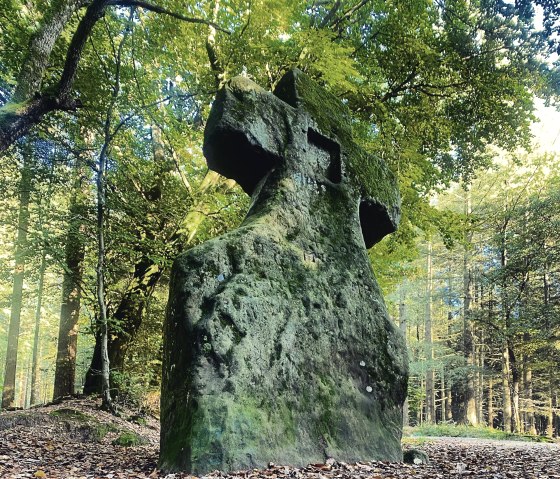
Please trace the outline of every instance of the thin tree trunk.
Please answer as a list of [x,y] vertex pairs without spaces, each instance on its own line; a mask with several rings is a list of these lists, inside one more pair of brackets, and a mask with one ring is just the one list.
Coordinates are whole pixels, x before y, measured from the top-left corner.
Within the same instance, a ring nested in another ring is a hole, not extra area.
[[446,421],[447,413],[447,400],[446,387],[445,372],[443,367],[442,366],[440,374],[441,382],[440,386],[441,394],[441,422],[445,422]]
[[[473,281],[471,265],[471,259],[470,246],[472,242],[472,232],[468,224],[465,228],[465,244],[463,262],[463,344],[465,358],[467,366],[467,375],[465,388],[464,405],[464,415],[463,422],[472,425],[477,425],[477,417],[475,384],[474,359],[474,343],[473,326],[471,317]],[[472,213],[470,188],[466,191],[465,208],[465,214],[468,219]]]
[[510,368],[512,372],[512,400],[513,432],[517,433],[521,432],[520,407],[519,397],[520,379],[520,375],[519,368],[516,357],[514,353],[513,347],[510,342],[508,348],[508,352],[510,359]]
[[[113,317],[114,321],[119,324],[118,331],[111,332],[107,347],[108,355],[112,370],[123,372],[126,353],[130,345],[141,325],[146,304],[162,273],[162,269],[148,257],[143,257],[135,266],[135,271],[129,288],[125,293]],[[101,331],[99,331],[97,337],[91,364],[86,375],[84,387],[84,394],[101,393],[101,378],[99,374],[102,366],[101,341]]]
[[502,349],[502,396],[503,423],[504,431],[510,433],[512,432],[512,405],[511,400],[510,377],[510,364],[509,349],[506,341],[505,340]]
[[78,326],[81,298],[81,287],[85,246],[81,231],[83,225],[86,206],[86,194],[83,189],[81,168],[76,167],[76,177],[74,181],[73,190],[69,208],[69,221],[65,247],[65,260],[66,266],[63,277],[62,294],[56,363],[53,398],[57,398],[72,395],[75,391],[75,376]]
[[432,288],[433,290],[432,277],[433,273],[432,268],[432,243],[428,241],[427,266],[427,277],[426,300],[425,327],[425,337],[426,357],[428,364],[426,375],[426,422],[431,423],[436,421],[435,404],[435,375],[433,367],[434,354],[433,349],[432,316],[431,318],[432,300]]
[[[535,415],[533,397],[532,370],[528,360],[527,353],[524,356],[523,378],[524,388],[524,393],[526,404],[525,412],[526,432],[532,435],[536,435],[537,434],[535,422]],[[529,333],[524,333],[524,339],[526,343],[528,342],[530,337]]]
[[488,381],[488,426],[493,429],[494,427],[494,421],[495,417],[494,408],[493,379],[491,376]]
[[509,300],[508,287],[506,275],[506,269],[508,265],[508,256],[507,237],[509,220],[508,213],[508,207],[509,201],[507,195],[509,181],[505,180],[506,200],[504,208],[505,216],[500,232],[501,238],[500,262],[502,271],[501,292],[501,296],[503,320],[502,362],[502,396],[503,426],[505,432],[512,432],[512,409],[511,392],[510,375],[511,373],[509,339],[510,333],[511,311]]
[[104,179],[106,160],[106,142],[100,154],[97,170],[97,236],[98,248],[96,274],[97,276],[97,285],[98,323],[101,336],[101,357],[102,407],[107,410],[115,412],[110,392],[110,367],[107,344],[108,338],[108,323],[105,299],[105,286],[104,279],[105,257],[104,223],[105,219],[105,204],[106,204]]
[[[399,327],[404,337],[406,343],[407,333],[407,326],[406,309],[406,305],[403,298],[401,296],[401,300],[399,304]],[[403,426],[405,427],[409,426],[409,409],[408,394],[404,401],[403,408]]]
[[484,392],[484,369],[485,363],[484,346],[484,333],[482,330],[480,333],[480,343],[478,347],[478,372],[476,394],[477,416],[477,420],[478,424],[483,424],[484,422],[483,406]]
[[549,379],[549,392],[547,414],[547,428],[546,433],[548,438],[553,438],[554,432],[554,421],[553,398],[554,393],[553,388],[552,379]]
[[35,326],[33,347],[32,364],[31,384],[30,405],[33,406],[39,402],[39,372],[40,356],[39,349],[40,327],[44,279],[46,268],[46,251],[43,249],[41,257],[41,263],[39,271],[39,278],[37,292],[37,303],[35,315]]
[[25,260],[27,245],[27,234],[29,223],[29,208],[32,180],[32,173],[28,156],[30,153],[28,149],[24,154],[24,160],[19,187],[19,202],[18,225],[15,253],[15,269],[14,273],[10,320],[8,332],[8,338],[2,399],[2,409],[14,407],[18,345],[22,307]]

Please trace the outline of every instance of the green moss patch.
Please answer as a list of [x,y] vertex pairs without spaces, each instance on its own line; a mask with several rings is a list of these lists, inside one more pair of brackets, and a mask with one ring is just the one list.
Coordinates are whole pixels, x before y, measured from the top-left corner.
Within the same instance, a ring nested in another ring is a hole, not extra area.
[[114,445],[126,447],[132,447],[147,444],[148,441],[143,437],[134,432],[130,431],[122,431],[116,439],[112,441],[113,446]]

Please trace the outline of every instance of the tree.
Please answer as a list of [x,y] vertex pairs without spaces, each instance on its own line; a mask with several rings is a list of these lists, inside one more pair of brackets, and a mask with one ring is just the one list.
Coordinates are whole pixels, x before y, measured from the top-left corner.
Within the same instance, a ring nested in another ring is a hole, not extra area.
[[25,270],[25,262],[27,251],[27,233],[29,225],[29,207],[32,185],[31,152],[29,147],[24,154],[19,187],[19,207],[17,233],[15,253],[15,263],[11,304],[11,310],[9,326],[4,381],[2,395],[2,408],[4,409],[12,407],[15,399],[15,390],[16,370],[18,351],[18,342],[20,330],[20,322],[22,305],[23,285]]
[[[73,97],[72,89],[83,50],[95,25],[103,16],[109,6],[133,7],[137,6],[154,12],[170,15],[185,22],[211,24],[205,20],[186,16],[171,12],[161,7],[146,2],[133,0],[94,0],[90,1],[74,0],[59,0],[53,3],[38,30],[32,34],[28,51],[21,67],[13,99],[0,108],[0,151],[5,149],[18,139],[26,134],[35,125],[41,122],[44,116],[54,110],[73,111],[82,106],[81,101]],[[55,42],[59,38],[74,12],[82,6],[87,6],[85,13],[75,30],[67,50],[62,73],[52,88],[38,90],[44,80],[43,76],[49,61]]]
[[62,289],[62,297],[58,335],[55,377],[54,376],[54,399],[75,394],[75,376],[77,345],[77,331],[80,308],[82,289],[83,264],[85,255],[85,239],[82,231],[86,217],[88,194],[88,189],[85,183],[88,177],[79,159],[74,168],[74,176],[68,214],[67,232],[64,249],[64,267]]

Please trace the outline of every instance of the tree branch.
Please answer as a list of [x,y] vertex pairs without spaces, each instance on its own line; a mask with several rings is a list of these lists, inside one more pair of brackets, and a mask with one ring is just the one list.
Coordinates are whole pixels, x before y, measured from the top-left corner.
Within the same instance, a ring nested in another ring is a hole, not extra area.
[[382,97],[380,100],[381,102],[385,102],[392,98],[397,97],[401,91],[403,91],[410,82],[415,78],[417,73],[416,71],[416,67],[414,67],[407,77],[403,81],[397,85],[392,86]]
[[227,34],[232,33],[211,21],[194,17],[190,17],[171,11],[159,6],[144,1],[136,0],[108,0],[107,5],[121,6],[126,7],[138,7],[156,13],[164,14],[189,23],[201,24],[213,27],[217,30]]
[[[96,23],[104,15],[105,9],[109,6],[140,7],[158,13],[169,15],[175,18],[191,23],[206,24],[211,29],[229,33],[214,22],[196,18],[183,16],[146,2],[134,0],[93,0],[88,6],[85,14],[73,35],[68,49],[62,74],[57,86],[52,89],[43,92],[16,107],[9,105],[0,108],[0,151],[5,150],[19,138],[23,136],[34,126],[41,122],[46,114],[55,110],[72,111],[81,106],[81,102],[70,98],[72,88],[77,72],[82,53]],[[80,6],[85,2],[79,2]]]

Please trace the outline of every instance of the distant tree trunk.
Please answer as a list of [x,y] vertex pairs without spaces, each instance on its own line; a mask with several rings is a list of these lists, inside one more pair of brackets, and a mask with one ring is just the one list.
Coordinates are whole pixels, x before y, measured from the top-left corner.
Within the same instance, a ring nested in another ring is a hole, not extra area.
[[426,356],[428,363],[426,375],[426,422],[431,423],[436,421],[435,404],[435,375],[433,367],[434,354],[433,349],[432,316],[431,318],[432,301],[433,277],[432,264],[432,243],[428,241],[427,266],[427,279],[426,298],[425,331]]
[[520,383],[520,374],[519,367],[513,348],[511,344],[508,346],[508,350],[510,361],[510,366],[512,373],[512,400],[513,432],[517,433],[521,432],[520,407],[519,395]]
[[552,380],[553,379],[549,378],[549,392],[547,414],[547,428],[546,433],[548,438],[553,438],[554,434],[554,420],[553,397],[554,392]]
[[494,428],[494,418],[495,420],[494,408],[493,403],[494,405],[493,384],[493,379],[491,376],[488,381],[488,425],[490,428]]
[[446,384],[445,371],[442,366],[440,373],[440,379],[441,401],[441,422],[445,422],[447,419],[447,403]]
[[15,253],[15,268],[13,280],[13,288],[11,300],[11,310],[9,327],[4,379],[2,397],[2,409],[13,407],[15,399],[15,389],[19,334],[23,294],[23,287],[27,241],[27,233],[29,225],[29,208],[32,180],[32,173],[28,156],[30,151],[25,151],[19,187],[19,202],[18,225]]
[[33,406],[39,402],[39,368],[40,358],[39,349],[40,327],[41,314],[44,283],[44,279],[46,268],[46,253],[44,248],[41,255],[41,263],[39,271],[39,278],[37,292],[37,303],[35,315],[35,326],[33,347],[32,364],[31,384],[30,405]]
[[24,380],[24,387],[22,397],[22,407],[27,410],[30,406],[30,398],[31,394],[30,387],[30,374],[32,367],[31,363],[29,361],[27,366],[22,373]]
[[477,353],[478,361],[478,371],[476,387],[476,394],[477,416],[477,423],[480,424],[484,423],[483,405],[484,391],[484,365],[485,361],[484,348],[484,335],[482,331],[480,333],[480,343],[477,348],[478,354]]
[[[407,326],[406,309],[406,305],[402,297],[399,306],[399,327],[406,341],[407,337]],[[409,407],[408,394],[404,401],[403,408],[403,426],[409,426]]]
[[[533,436],[537,434],[535,422],[535,417],[533,397],[532,371],[527,354],[524,354],[523,361],[523,373],[524,395],[526,403],[526,410],[524,415],[526,424],[525,431]],[[524,339],[525,343],[528,343],[530,339],[530,334],[526,332],[524,335]]]
[[70,200],[68,229],[65,245],[65,262],[66,266],[63,276],[62,294],[56,363],[53,399],[71,395],[75,393],[75,378],[78,326],[81,298],[81,287],[83,268],[83,263],[85,255],[85,244],[80,231],[83,225],[86,206],[86,194],[83,189],[81,168],[76,167],[76,176],[73,187],[73,193]]
[[510,377],[510,361],[509,348],[506,340],[504,340],[502,351],[502,397],[503,423],[504,431],[510,433],[512,432],[512,405],[511,400]]
[[[467,375],[465,387],[464,406],[464,412],[465,416],[461,422],[472,425],[478,425],[476,404],[475,375],[474,341],[473,326],[471,316],[472,312],[473,286],[473,276],[471,266],[471,254],[470,250],[473,236],[470,225],[466,225],[465,230],[465,243],[463,261],[463,346],[465,358],[467,366]],[[470,187],[466,192],[465,207],[465,216],[469,219],[472,214]]]

